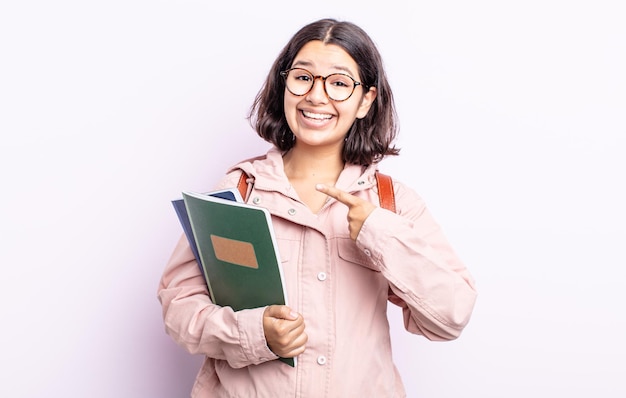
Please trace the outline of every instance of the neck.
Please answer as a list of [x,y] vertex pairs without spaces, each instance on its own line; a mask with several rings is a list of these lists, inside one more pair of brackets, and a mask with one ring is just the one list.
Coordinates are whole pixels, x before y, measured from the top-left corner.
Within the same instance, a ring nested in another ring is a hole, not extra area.
[[334,150],[330,151],[320,148],[314,151],[306,150],[300,150],[297,145],[284,155],[284,166],[286,175],[291,179],[299,179],[316,178],[325,181],[330,181],[335,182],[344,167],[344,163],[341,157],[341,152]]

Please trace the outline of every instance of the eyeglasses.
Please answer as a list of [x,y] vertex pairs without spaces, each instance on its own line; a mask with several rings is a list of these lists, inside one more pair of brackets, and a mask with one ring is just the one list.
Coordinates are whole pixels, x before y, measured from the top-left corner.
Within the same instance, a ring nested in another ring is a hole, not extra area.
[[303,96],[309,93],[312,89],[317,78],[322,79],[324,90],[329,99],[338,102],[344,101],[350,98],[356,87],[364,84],[356,81],[348,75],[343,73],[334,73],[327,76],[316,76],[305,69],[299,68],[293,68],[279,72],[285,79],[286,87],[291,94],[298,96]]

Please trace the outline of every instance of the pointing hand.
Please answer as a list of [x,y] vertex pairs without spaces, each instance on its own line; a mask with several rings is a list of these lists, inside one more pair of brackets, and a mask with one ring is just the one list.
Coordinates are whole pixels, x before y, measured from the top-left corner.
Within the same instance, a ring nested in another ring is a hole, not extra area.
[[333,187],[322,184],[317,184],[316,189],[320,192],[324,193],[342,203],[348,207],[348,213],[347,218],[349,226],[349,230],[351,239],[356,240],[359,233],[365,220],[376,207],[376,206],[368,201],[362,199],[349,193]]

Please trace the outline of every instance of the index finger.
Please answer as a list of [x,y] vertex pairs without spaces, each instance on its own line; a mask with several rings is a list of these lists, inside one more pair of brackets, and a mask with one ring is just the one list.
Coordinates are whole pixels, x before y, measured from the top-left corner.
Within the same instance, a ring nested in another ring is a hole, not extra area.
[[324,184],[316,184],[315,189],[331,197],[348,206],[355,205],[358,198],[353,195],[349,193],[331,186],[328,186]]

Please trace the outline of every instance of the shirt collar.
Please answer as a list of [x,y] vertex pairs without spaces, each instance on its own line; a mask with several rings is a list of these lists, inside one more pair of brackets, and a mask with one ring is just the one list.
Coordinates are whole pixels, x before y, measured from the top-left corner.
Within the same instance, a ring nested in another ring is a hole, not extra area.
[[[232,167],[230,170],[240,169],[245,172],[254,179],[255,188],[261,190],[276,191],[291,197],[291,186],[287,177],[284,171],[283,152],[275,147],[271,147],[265,155],[245,160]],[[378,169],[376,164],[365,167],[353,164],[346,164],[339,177],[336,184],[337,188],[351,193],[372,187],[375,183],[375,179],[374,172]]]

